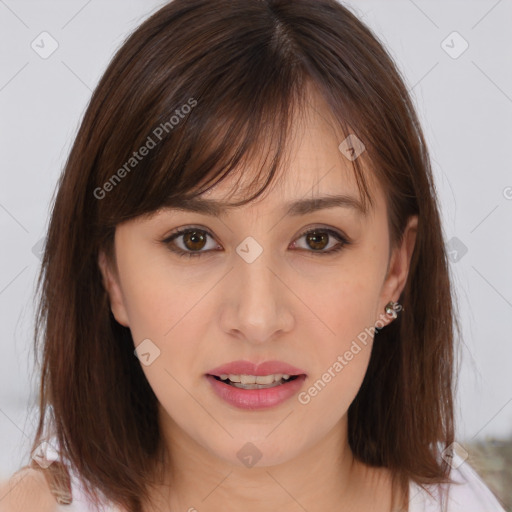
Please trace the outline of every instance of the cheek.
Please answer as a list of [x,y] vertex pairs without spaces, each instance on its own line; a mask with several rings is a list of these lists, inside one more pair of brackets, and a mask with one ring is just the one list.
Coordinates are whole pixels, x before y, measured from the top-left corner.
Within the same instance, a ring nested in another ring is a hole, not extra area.
[[322,339],[323,352],[331,354],[340,350],[348,349],[350,342],[360,334],[374,327],[382,279],[382,269],[376,257],[368,257],[360,251],[348,255],[338,267],[325,269],[315,274],[312,279],[297,279],[295,287],[298,295],[306,298],[305,302],[312,313],[312,321],[316,321],[319,335]]
[[123,273],[123,295],[132,334],[135,343],[142,339],[149,338],[164,341],[172,336],[181,326],[180,322],[187,321],[187,316],[199,299],[207,290],[206,283],[184,278],[183,272],[175,271],[163,257],[150,259],[143,253],[135,250],[119,262],[120,269]]
[[[129,320],[130,329],[134,344],[138,351],[142,369],[158,399],[167,410],[183,414],[190,408],[195,410],[194,405],[185,389],[190,387],[189,383],[192,373],[192,369],[196,367],[201,340],[205,337],[199,333],[206,331],[201,324],[207,320],[199,300],[207,294],[211,284],[204,280],[188,279],[184,273],[172,269],[165,258],[154,258],[149,261],[145,253],[134,248],[118,259],[119,269],[123,276],[122,284],[124,301]],[[140,357],[143,352],[148,357]]]
[[[304,340],[304,350],[308,353],[314,373],[307,380],[305,391],[299,398],[299,402],[314,415],[319,413],[328,421],[334,422],[345,413],[357,394],[366,373],[373,343],[376,310],[381,274],[375,258],[354,258],[347,267],[338,271],[335,278],[324,282],[321,293],[309,294],[308,305],[316,315],[309,328],[309,338]],[[317,328],[317,334],[313,336],[315,323]]]
[[333,332],[328,332],[307,347],[313,371],[306,380],[304,390],[297,397],[303,412],[310,418],[321,417],[324,426],[333,425],[346,414],[350,405],[355,398],[366,374],[373,344],[373,332],[370,321],[372,309],[360,294],[353,301],[346,296],[338,295],[337,300],[323,304],[322,313]]
[[[176,286],[176,280],[170,272],[162,272],[156,265],[132,273],[126,284],[125,291],[131,332],[134,343],[140,354],[144,343],[149,349],[149,362],[139,355],[142,369],[159,402],[171,417],[180,420],[201,414],[201,410],[190,395],[192,375],[197,364],[200,343],[201,319],[196,314],[197,310],[194,306],[200,296],[197,287],[193,293],[194,286],[186,287]],[[208,421],[207,416],[200,421]]]
[[345,352],[335,355],[321,372],[312,376],[308,381],[303,391],[299,394],[297,399],[305,417],[314,418],[322,418],[321,424],[327,427],[332,426],[345,416],[351,404],[356,397],[366,373],[371,349],[371,342],[366,347],[360,346],[349,361],[344,357]]

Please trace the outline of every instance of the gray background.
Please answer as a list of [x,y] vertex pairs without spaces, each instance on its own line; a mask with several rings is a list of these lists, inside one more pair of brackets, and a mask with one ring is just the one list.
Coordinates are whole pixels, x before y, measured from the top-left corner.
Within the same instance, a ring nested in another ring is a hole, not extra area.
[[[510,361],[512,357],[512,273],[510,267],[512,248],[512,192],[511,141],[512,127],[511,0],[451,1],[348,1],[350,7],[378,34],[396,60],[412,92],[430,147],[441,205],[445,234],[452,260],[451,264],[464,332],[457,408],[459,416],[457,439],[462,443],[491,436],[505,438],[512,434],[512,393]],[[0,0],[0,244],[0,479],[18,467],[28,448],[34,425],[28,406],[35,403],[37,386],[31,354],[34,285],[40,263],[36,246],[44,235],[53,192],[89,97],[116,48],[142,20],[164,3],[150,0],[94,0],[86,1]],[[40,51],[51,49],[50,37],[39,35],[46,30],[59,45],[56,51],[45,60],[31,47],[32,41]],[[458,56],[466,43],[470,46]]]

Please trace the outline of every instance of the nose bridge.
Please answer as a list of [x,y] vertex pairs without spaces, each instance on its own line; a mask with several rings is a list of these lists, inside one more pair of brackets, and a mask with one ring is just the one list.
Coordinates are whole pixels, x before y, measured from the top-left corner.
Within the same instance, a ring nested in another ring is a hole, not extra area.
[[289,329],[292,316],[286,300],[282,282],[276,276],[275,261],[270,249],[262,247],[253,237],[247,237],[236,249],[237,254],[234,264],[234,268],[231,274],[230,293],[231,314],[227,316],[229,323],[223,327],[230,331],[234,330],[248,340],[254,342],[263,342],[273,337],[277,332]]

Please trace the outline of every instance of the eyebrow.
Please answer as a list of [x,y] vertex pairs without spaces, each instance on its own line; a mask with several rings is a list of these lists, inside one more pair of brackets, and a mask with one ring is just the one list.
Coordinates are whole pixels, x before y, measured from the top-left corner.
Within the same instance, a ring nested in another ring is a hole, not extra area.
[[[367,210],[357,198],[347,195],[330,195],[296,200],[285,204],[283,208],[285,215],[292,216],[299,216],[311,213],[320,210],[338,207],[350,209],[362,216],[367,215]],[[198,198],[191,198],[189,199],[175,200],[167,207],[174,209],[205,214],[213,216],[218,216],[226,212],[226,210],[236,208],[235,206],[212,199]]]

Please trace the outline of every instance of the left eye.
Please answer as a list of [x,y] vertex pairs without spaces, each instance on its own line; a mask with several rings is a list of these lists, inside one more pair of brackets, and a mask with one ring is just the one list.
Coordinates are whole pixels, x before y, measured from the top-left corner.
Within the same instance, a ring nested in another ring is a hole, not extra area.
[[[344,246],[349,244],[347,239],[339,233],[333,230],[325,228],[315,228],[304,233],[296,240],[298,240],[305,237],[306,243],[313,251],[307,251],[317,253],[321,255],[333,253],[341,250]],[[328,246],[332,239],[338,240],[338,243],[330,246],[329,250],[324,250]]]
[[[170,250],[176,253],[180,256],[194,257],[213,250],[217,250],[215,242],[212,247],[207,248],[209,238],[213,239],[213,235],[206,230],[198,228],[184,228],[172,234],[162,241],[168,246]],[[297,239],[305,238],[306,247],[299,247],[300,249],[320,255],[331,254],[337,252],[350,243],[345,237],[336,231],[326,228],[315,228],[307,231],[300,235]],[[329,245],[333,238],[339,243],[329,246]],[[291,244],[296,248],[297,242],[295,241]],[[181,242],[181,247],[175,240]],[[208,250],[201,250],[206,248]]]

